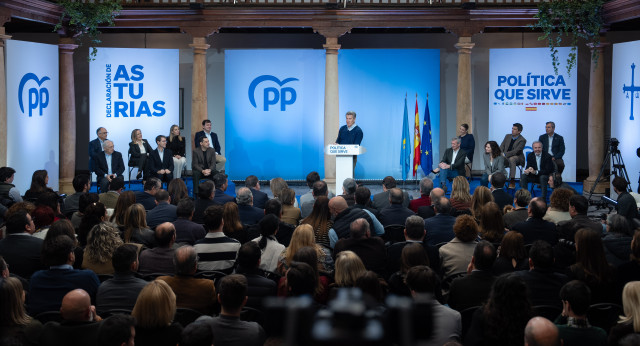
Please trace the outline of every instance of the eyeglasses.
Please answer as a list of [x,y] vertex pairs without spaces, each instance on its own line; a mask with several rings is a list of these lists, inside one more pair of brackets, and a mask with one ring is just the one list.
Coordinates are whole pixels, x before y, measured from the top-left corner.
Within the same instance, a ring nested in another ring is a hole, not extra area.
[[100,132],[99,134],[103,135],[104,134],[108,134],[108,132]]

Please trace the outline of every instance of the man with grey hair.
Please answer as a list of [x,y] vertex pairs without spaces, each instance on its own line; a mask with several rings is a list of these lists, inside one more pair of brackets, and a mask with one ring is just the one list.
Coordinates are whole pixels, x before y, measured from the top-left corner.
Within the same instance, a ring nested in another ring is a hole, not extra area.
[[424,206],[430,206],[431,204],[430,194],[433,189],[433,181],[426,177],[425,177],[420,180],[420,191],[421,197],[410,201],[409,207],[414,213],[418,213],[418,208]]
[[121,153],[114,150],[114,143],[108,139],[103,142],[103,151],[98,153],[94,157],[94,171],[96,174],[101,191],[105,192],[108,190],[109,184],[112,180],[118,177],[123,179],[124,165]]
[[525,189],[519,189],[515,194],[514,203],[515,209],[503,215],[504,227],[511,230],[512,226],[520,222],[526,221],[528,217],[528,213],[527,208],[531,199],[531,195],[529,191]]
[[435,246],[438,244],[451,241],[455,236],[453,228],[456,218],[450,215],[452,207],[449,201],[446,197],[441,197],[433,200],[436,214],[435,216],[425,220],[426,238],[425,242],[431,246]]
[[253,195],[251,190],[246,187],[242,187],[237,191],[236,199],[238,206],[239,217],[242,224],[247,225],[254,225],[258,223],[264,216],[264,210],[253,206]]
[[431,205],[419,207],[417,214],[424,219],[427,219],[431,217],[435,216],[434,204],[436,200],[445,195],[445,191],[441,188],[434,188],[429,194]]
[[559,334],[559,331],[557,327],[554,323],[543,317],[536,316],[530,319],[525,328],[524,337],[524,342],[525,346],[558,346],[562,345]]
[[391,275],[400,270],[401,258],[402,251],[407,244],[418,243],[422,245],[429,259],[429,265],[434,271],[439,272],[440,265],[440,261],[438,249],[423,242],[426,233],[425,228],[425,220],[416,214],[407,218],[404,224],[404,233],[405,241],[392,244],[391,246],[387,247],[387,266],[385,278],[389,278]]
[[548,181],[550,174],[554,172],[555,168],[551,156],[548,152],[544,152],[542,144],[539,140],[532,143],[533,152],[528,154],[526,167],[522,174],[520,182],[521,188],[528,189],[528,183],[539,183],[542,191],[542,199],[546,201]]
[[398,188],[391,188],[389,195],[389,201],[390,205],[380,211],[380,220],[383,226],[396,225],[401,225],[405,223],[406,218],[410,216],[415,214],[413,211],[407,208],[402,206],[403,200],[403,195],[402,191]]
[[453,178],[459,175],[465,175],[465,164],[466,152],[460,148],[460,137],[454,137],[451,141],[451,148],[446,149],[441,161],[436,169],[433,173],[439,173],[440,185],[446,192],[446,183],[448,178]]
[[357,188],[357,184],[355,180],[352,178],[346,178],[343,182],[343,193],[341,196],[346,200],[349,207],[351,207],[356,204],[355,203],[355,192]]
[[341,251],[352,251],[358,255],[367,269],[375,272],[379,275],[383,275],[386,264],[386,250],[383,239],[376,237],[371,237],[371,234],[369,222],[363,218],[359,218],[350,223],[350,237],[339,240],[335,245],[333,254],[334,260]]

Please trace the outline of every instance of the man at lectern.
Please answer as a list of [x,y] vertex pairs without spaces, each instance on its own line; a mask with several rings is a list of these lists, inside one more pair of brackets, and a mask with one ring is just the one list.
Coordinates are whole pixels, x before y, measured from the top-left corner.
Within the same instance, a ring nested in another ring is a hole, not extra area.
[[[343,125],[339,130],[338,136],[336,140],[336,144],[355,144],[360,145],[362,141],[363,137],[363,133],[360,127],[355,124],[356,118],[356,113],[353,111],[348,111],[346,114],[346,125]],[[357,160],[357,155],[353,155],[353,166],[355,172],[355,167]]]

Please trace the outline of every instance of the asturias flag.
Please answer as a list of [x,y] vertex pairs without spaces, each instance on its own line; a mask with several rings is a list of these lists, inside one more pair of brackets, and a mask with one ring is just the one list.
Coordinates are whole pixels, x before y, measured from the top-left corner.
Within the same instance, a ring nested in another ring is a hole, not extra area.
[[408,122],[408,115],[407,100],[405,96],[404,114],[403,119],[403,127],[402,138],[400,159],[400,163],[402,168],[402,174],[403,180],[406,180],[408,173],[410,169],[411,161],[411,151],[409,150],[410,142],[410,137]]
[[428,106],[428,93],[427,98],[425,109],[423,125],[422,131],[421,156],[420,164],[421,164],[424,174],[427,175],[431,172],[433,163],[432,141],[431,130],[430,118],[430,114]]
[[416,93],[415,115],[414,136],[414,148],[413,171],[413,177],[415,177],[421,162],[421,148],[420,129],[420,125],[419,127],[420,122],[419,115],[417,97]]

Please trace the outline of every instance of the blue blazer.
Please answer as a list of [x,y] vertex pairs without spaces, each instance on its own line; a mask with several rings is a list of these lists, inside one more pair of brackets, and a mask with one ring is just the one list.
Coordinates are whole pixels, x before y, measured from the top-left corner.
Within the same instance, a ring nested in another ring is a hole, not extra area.
[[253,196],[253,206],[259,208],[264,209],[264,207],[269,198],[267,194],[259,190],[253,189],[255,188],[250,188],[251,191]]
[[[95,160],[94,165],[95,165],[94,170],[98,177],[102,177],[108,174],[108,167],[105,154],[102,152],[94,157]],[[111,165],[113,174],[117,174],[115,175],[121,178],[124,171],[124,164],[121,153],[115,150],[112,155],[112,161]]]
[[[557,134],[554,134],[552,143],[552,147],[553,157],[556,159],[562,159],[565,152],[565,145],[563,137]],[[539,137],[539,141],[543,143],[543,152],[548,153],[549,148],[548,147],[548,135],[545,133]]]
[[[221,149],[217,134],[212,131],[210,134],[211,135],[211,139],[213,143],[209,143],[211,148],[215,149],[216,153],[221,153]],[[202,137],[206,137],[204,130],[196,133],[194,138],[195,144],[195,148],[199,148],[200,146],[200,140]]]

